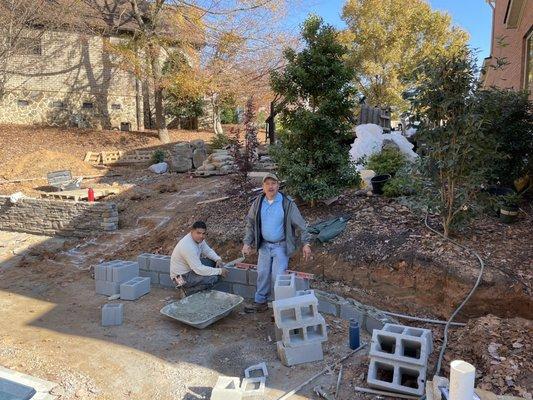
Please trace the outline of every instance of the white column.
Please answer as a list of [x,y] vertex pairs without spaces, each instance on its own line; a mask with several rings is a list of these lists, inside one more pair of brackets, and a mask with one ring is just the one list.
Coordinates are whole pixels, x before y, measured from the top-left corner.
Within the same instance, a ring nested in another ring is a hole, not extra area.
[[453,360],[450,365],[450,400],[472,400],[474,393],[475,367],[467,362],[460,360]]

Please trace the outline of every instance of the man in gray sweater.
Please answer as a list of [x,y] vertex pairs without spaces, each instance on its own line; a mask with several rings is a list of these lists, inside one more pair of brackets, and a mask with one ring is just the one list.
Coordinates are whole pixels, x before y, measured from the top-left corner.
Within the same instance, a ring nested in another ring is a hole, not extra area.
[[275,282],[276,276],[285,272],[288,266],[289,257],[295,254],[299,247],[300,243],[303,244],[303,257],[305,261],[311,257],[310,241],[306,223],[293,200],[285,195],[279,192],[279,180],[275,174],[267,174],[263,179],[263,193],[254,200],[246,217],[246,228],[242,251],[244,255],[250,254],[254,245],[258,251],[257,278],[257,289],[254,303],[250,306],[245,307],[245,312],[262,312],[268,309],[267,302],[270,295],[272,282]]

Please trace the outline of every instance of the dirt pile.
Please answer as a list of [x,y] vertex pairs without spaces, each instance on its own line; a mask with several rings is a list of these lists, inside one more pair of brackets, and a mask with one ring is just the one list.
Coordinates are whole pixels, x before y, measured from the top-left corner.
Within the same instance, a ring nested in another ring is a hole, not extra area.
[[95,168],[78,157],[70,154],[46,150],[39,150],[15,159],[3,166],[0,170],[0,176],[4,179],[16,179],[46,177],[47,173],[60,170],[70,170],[73,176],[90,175],[98,175],[103,173],[101,169]]
[[477,319],[471,320],[465,328],[451,333],[450,344],[445,355],[445,376],[449,375],[449,363],[453,360],[458,358],[466,361],[475,366],[477,371],[476,382],[480,388],[491,391],[497,394],[517,395],[532,400],[533,382],[530,378],[533,370],[533,360],[531,356],[533,352],[533,322],[522,318],[503,319],[490,315]]

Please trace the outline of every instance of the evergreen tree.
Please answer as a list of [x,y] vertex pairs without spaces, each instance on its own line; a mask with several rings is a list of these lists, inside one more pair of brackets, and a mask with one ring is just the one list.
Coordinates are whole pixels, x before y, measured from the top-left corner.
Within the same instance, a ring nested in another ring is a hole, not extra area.
[[337,40],[338,32],[330,25],[325,25],[320,17],[312,15],[303,24],[301,32],[306,45],[302,51],[296,52],[292,49],[285,50],[286,66],[283,72],[274,72],[271,76],[271,84],[274,92],[284,98],[284,108],[281,112],[281,121],[284,129],[279,133],[280,142],[273,151],[273,155],[278,164],[280,177],[285,179],[290,192],[313,204],[317,200],[335,196],[345,187],[359,183],[360,179],[359,175],[349,160],[348,145],[351,139],[349,118],[355,105],[355,91],[351,82],[353,74],[343,61],[347,49]]

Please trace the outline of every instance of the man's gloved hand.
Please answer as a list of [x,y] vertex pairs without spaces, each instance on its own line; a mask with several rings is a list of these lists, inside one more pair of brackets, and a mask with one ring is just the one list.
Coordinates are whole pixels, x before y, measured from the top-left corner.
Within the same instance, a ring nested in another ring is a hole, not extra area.
[[221,271],[220,275],[224,278],[226,278],[227,277],[229,273],[228,269],[224,268],[221,268]]
[[216,267],[219,268],[220,268],[225,264],[221,258],[220,260],[216,261]]

